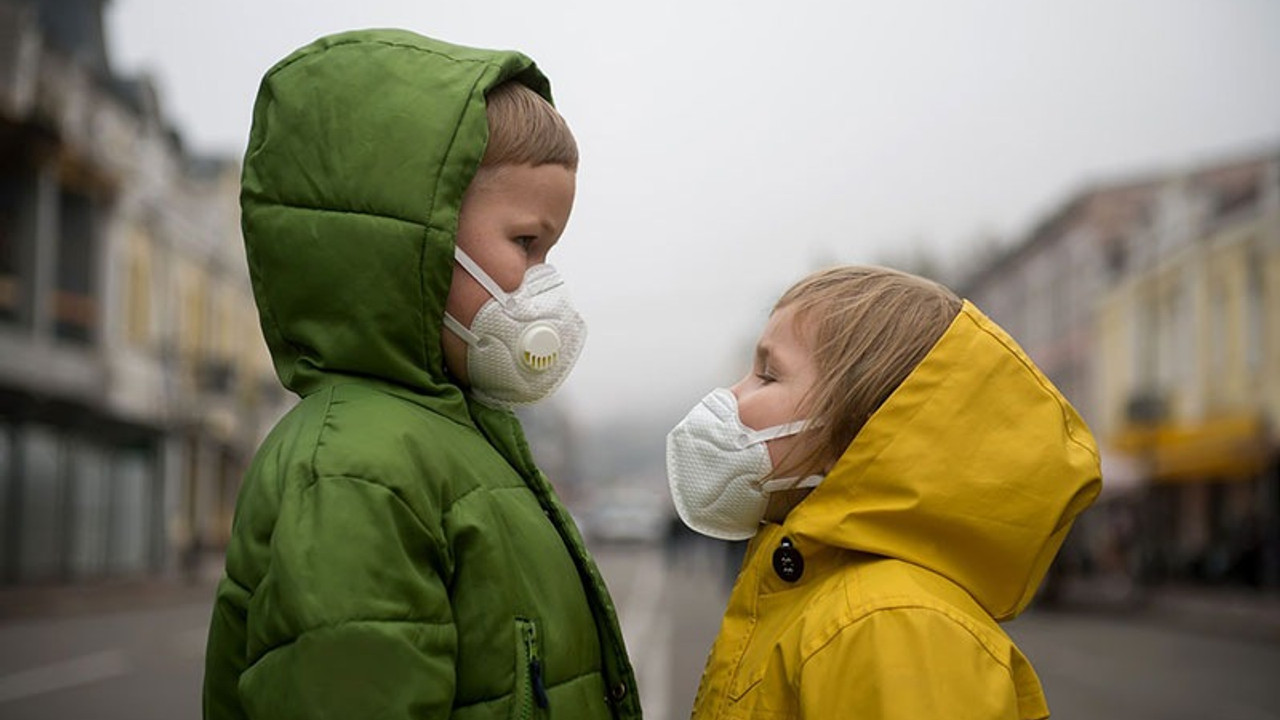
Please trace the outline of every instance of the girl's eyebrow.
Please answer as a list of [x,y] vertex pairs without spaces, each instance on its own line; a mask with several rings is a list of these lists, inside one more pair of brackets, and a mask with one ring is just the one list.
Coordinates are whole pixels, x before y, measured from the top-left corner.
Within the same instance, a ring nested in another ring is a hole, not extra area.
[[778,369],[780,365],[777,356],[772,350],[772,345],[765,342],[759,342],[756,347],[756,358],[758,363],[763,367],[770,369]]

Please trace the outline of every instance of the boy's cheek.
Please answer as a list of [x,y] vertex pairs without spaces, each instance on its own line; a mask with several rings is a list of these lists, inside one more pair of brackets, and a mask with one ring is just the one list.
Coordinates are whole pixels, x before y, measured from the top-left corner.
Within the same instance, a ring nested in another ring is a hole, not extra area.
[[445,328],[442,332],[442,349],[446,371],[462,386],[469,386],[469,375],[467,371],[467,345],[452,332]]
[[771,463],[775,468],[779,467],[781,463],[794,446],[796,439],[796,435],[787,437],[766,441],[766,445],[770,458]]
[[489,299],[488,293],[464,270],[459,266],[455,264],[453,271],[450,290],[446,300],[446,311],[465,326],[469,328],[480,309]]

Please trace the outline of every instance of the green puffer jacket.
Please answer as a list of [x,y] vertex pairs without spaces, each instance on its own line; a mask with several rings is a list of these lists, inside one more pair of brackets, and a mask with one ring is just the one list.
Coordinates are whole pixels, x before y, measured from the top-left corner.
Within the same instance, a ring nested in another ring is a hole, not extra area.
[[549,85],[530,60],[520,54],[461,48],[401,31],[359,31],[321,39],[280,61],[264,78],[255,107],[242,187],[243,230],[261,323],[282,383],[303,398],[264,441],[245,478],[210,629],[204,689],[205,718],[638,718],[640,713],[634,680],[608,592],[572,521],[535,465],[514,415],[470,402],[445,374],[440,339],[461,198],[482,157],[487,136],[484,96],[496,83],[515,78],[549,98]]

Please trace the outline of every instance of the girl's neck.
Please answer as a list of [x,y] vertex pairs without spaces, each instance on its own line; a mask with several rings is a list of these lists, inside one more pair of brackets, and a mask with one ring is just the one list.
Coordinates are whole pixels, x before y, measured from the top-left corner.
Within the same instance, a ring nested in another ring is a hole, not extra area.
[[764,515],[764,521],[781,524],[792,509],[802,501],[812,492],[813,488],[798,488],[787,490],[781,490],[768,494],[768,501]]

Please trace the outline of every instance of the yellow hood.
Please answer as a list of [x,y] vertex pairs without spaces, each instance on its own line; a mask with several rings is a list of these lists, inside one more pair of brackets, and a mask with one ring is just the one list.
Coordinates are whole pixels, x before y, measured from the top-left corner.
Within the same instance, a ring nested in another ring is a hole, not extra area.
[[939,573],[966,589],[994,618],[1002,620],[1015,616],[1028,605],[1076,516],[1094,500],[1101,486],[1099,457],[1093,437],[1074,409],[1003,330],[966,300],[959,315],[922,362],[866,424],[819,487],[785,519],[786,532],[827,545],[901,559]]

